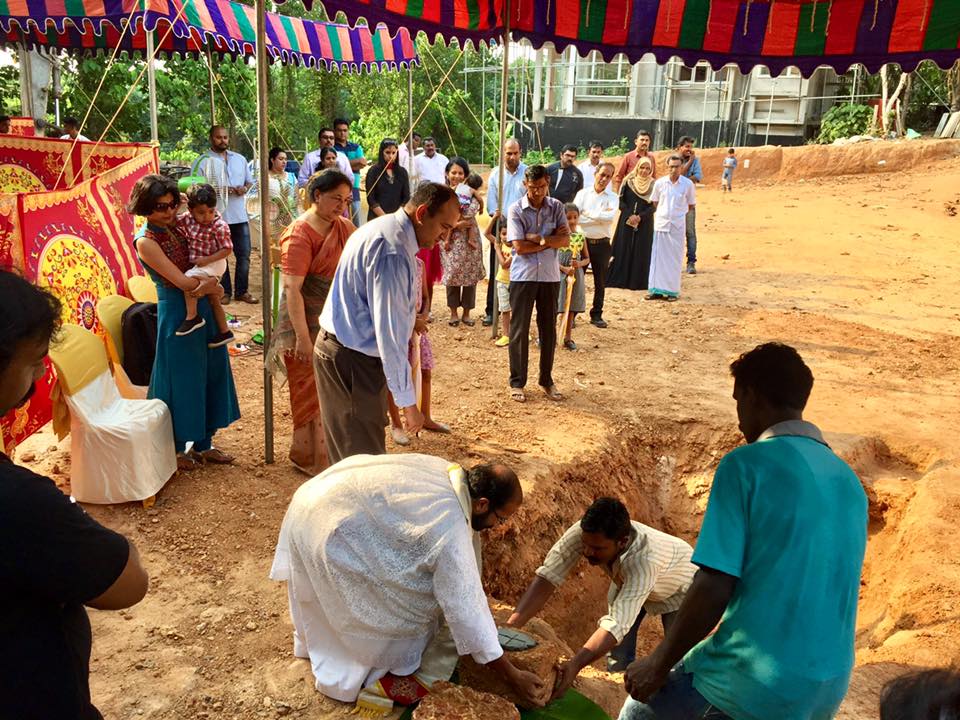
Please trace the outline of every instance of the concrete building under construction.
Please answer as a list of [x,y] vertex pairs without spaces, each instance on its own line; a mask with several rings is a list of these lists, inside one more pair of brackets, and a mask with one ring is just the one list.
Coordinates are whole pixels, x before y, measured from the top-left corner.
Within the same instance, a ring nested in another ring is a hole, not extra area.
[[621,57],[607,64],[597,52],[581,59],[570,46],[562,55],[547,47],[533,52],[531,97],[532,111],[527,114],[528,122],[520,124],[532,145],[556,148],[567,143],[584,145],[592,139],[608,144],[625,137],[630,141],[641,127],[652,133],[654,148],[673,147],[680,136],[691,135],[703,146],[780,144],[797,145],[816,135],[822,115],[829,107],[849,96],[845,90],[848,80],[827,68],[820,68],[806,79],[793,67],[774,77],[762,66],[745,75],[733,64],[714,71],[706,62],[687,68],[678,59],[659,66],[651,54],[633,65]]

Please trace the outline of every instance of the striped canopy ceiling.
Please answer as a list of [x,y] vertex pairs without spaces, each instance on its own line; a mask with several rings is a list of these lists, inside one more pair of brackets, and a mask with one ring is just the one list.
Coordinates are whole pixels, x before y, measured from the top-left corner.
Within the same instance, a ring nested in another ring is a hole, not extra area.
[[[515,39],[526,38],[537,48],[549,41],[560,51],[572,43],[582,55],[596,49],[608,60],[622,52],[633,62],[652,52],[661,63],[678,56],[689,66],[706,59],[715,69],[732,62],[745,71],[756,65],[767,65],[775,75],[788,66],[797,66],[805,76],[819,66],[828,65],[843,73],[854,63],[862,63],[872,73],[886,63],[896,63],[909,71],[925,58],[949,68],[960,56],[960,0],[510,0],[510,25]],[[353,24],[362,18],[371,23],[386,23],[392,30],[401,27],[459,40],[486,41],[502,37],[504,0],[322,0],[330,15],[342,10]]]
[[[143,55],[146,49],[146,30],[153,33],[160,55],[181,54],[196,55],[208,49],[221,56],[253,56],[255,52],[255,13],[252,7],[228,0],[0,0],[0,42],[7,44],[26,42],[30,47],[78,53],[111,50],[119,44],[121,51]],[[419,62],[409,32],[399,27],[394,35],[382,24],[371,30],[363,24],[353,28],[341,24],[320,22],[267,13],[267,47],[272,59],[285,63],[346,71],[398,69]],[[129,22],[133,23],[127,33],[122,32]]]

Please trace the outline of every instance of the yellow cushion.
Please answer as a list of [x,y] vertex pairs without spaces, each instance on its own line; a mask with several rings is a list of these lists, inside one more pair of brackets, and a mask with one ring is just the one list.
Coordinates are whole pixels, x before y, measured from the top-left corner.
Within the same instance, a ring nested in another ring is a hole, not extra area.
[[122,364],[123,356],[121,325],[123,312],[132,305],[133,301],[128,298],[117,295],[108,295],[97,302],[96,309],[97,315],[106,332],[107,338],[107,349],[112,361]]
[[146,276],[132,276],[126,282],[127,291],[134,301],[139,302],[147,302],[158,303],[158,297],[156,287],[151,279]]
[[58,380],[67,396],[75,394],[109,368],[108,358],[103,342],[93,333],[78,325],[64,325],[51,345],[49,354],[57,373]]

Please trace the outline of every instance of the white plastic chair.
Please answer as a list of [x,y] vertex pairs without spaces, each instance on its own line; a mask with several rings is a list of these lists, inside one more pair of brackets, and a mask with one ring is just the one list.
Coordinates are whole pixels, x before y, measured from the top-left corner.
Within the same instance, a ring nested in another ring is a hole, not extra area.
[[70,411],[71,445],[71,483],[73,496],[80,502],[107,504],[151,500],[177,469],[171,416],[167,407],[161,400],[126,399],[121,396],[111,373],[106,351],[99,337],[79,326],[65,325],[49,353],[56,370],[59,385]]

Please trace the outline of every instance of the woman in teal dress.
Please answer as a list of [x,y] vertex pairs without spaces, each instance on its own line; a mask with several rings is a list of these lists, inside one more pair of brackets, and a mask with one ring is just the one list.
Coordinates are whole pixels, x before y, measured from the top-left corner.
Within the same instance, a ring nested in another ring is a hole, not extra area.
[[[158,297],[158,323],[156,356],[147,397],[163,400],[170,409],[180,468],[189,468],[199,462],[230,463],[234,459],[212,446],[213,436],[217,430],[228,426],[241,417],[228,352],[225,346],[210,348],[208,343],[216,332],[216,326],[209,303],[205,296],[218,282],[213,278],[202,280],[184,275],[190,267],[186,240],[172,232],[181,198],[176,182],[160,175],[147,175],[137,182],[131,193],[128,211],[148,220],[134,241],[139,258],[156,285]],[[205,329],[177,337],[176,331],[186,314],[184,292],[199,297],[198,312],[206,322]],[[193,444],[190,454],[185,454],[185,445],[192,440]]]

